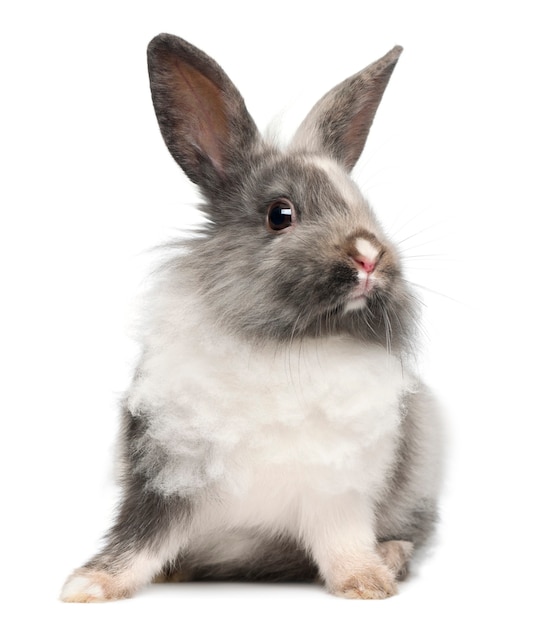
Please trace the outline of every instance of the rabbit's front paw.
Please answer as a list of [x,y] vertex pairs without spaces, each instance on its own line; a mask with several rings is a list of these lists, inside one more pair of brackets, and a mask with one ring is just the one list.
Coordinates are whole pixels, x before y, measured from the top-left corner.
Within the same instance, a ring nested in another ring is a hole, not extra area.
[[334,594],[341,597],[355,599],[381,599],[389,597],[397,593],[397,588],[394,574],[383,564],[361,570],[336,583],[330,585],[330,591]]
[[60,599],[65,602],[82,603],[100,602],[124,598],[127,594],[121,591],[113,576],[103,571],[96,571],[82,568],[75,571],[67,580],[61,592]]

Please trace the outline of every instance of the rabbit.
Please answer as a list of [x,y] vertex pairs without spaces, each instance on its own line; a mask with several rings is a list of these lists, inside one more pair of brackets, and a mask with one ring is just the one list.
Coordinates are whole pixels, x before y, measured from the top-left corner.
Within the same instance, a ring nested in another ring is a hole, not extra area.
[[149,43],[148,58],[152,98],[161,133],[172,156],[201,193],[205,221],[196,236],[186,238],[158,272],[142,314],[141,354],[131,383],[122,401],[119,453],[122,495],[115,519],[98,554],[68,577],[60,596],[65,602],[96,602],[130,597],[145,585],[158,580],[216,580],[319,581],[330,593],[347,598],[385,598],[397,593],[397,581],[405,577],[414,550],[426,544],[437,525],[442,466],[441,416],[434,396],[416,374],[415,358],[419,319],[418,302],[403,274],[400,256],[350,175],[363,149],[378,106],[402,49],[398,46],[321,97],[284,148],[262,138],[237,89],[220,66],[196,47],[173,35],[160,34]]

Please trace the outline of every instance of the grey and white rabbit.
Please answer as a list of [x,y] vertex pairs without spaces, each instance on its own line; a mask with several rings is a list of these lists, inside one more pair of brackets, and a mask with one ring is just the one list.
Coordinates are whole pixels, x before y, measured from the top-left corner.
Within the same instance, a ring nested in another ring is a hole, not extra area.
[[374,116],[402,48],[398,47],[330,91],[314,106],[285,150],[264,141],[239,93],[222,69],[204,53],[176,36],[162,34],[151,40],[148,51],[152,97],[162,135],[173,157],[202,192],[202,210],[207,220],[198,237],[188,238],[182,252],[165,265],[148,300],[139,365],[124,400],[121,431],[122,501],[102,550],[67,579],[60,598],[68,602],[89,602],[124,598],[156,579],[322,580],[331,593],[350,598],[383,598],[396,593],[396,581],[405,575],[413,548],[422,544],[434,528],[441,461],[440,427],[434,400],[408,367],[416,335],[417,305],[402,272],[399,255],[349,175],[365,144]]

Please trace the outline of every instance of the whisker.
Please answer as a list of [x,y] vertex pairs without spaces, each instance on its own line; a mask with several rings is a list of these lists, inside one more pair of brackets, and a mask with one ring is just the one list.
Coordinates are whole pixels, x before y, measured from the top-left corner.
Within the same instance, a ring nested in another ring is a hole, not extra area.
[[367,326],[373,335],[379,340],[379,337],[375,328],[373,324],[372,325],[368,317],[374,317],[374,314],[370,308],[366,307],[361,311],[360,315]]
[[402,280],[407,284],[411,285],[411,286],[428,292],[442,297],[452,301],[463,306],[463,302],[445,294],[423,285],[407,279],[403,278]]
[[438,253],[418,254],[414,254],[406,255],[403,251],[402,255],[404,260],[431,259],[442,261],[447,261],[458,262],[453,257],[446,254]]
[[286,357],[287,361],[286,365],[288,370],[290,380],[294,383],[294,378],[292,366],[292,359],[291,357],[298,327],[304,313],[304,310],[301,310],[298,314],[296,319],[292,327],[292,330],[288,344],[286,352]]
[[[404,214],[401,210],[394,219],[389,229],[389,232],[393,240],[397,240],[397,235],[406,230],[408,226],[426,214],[431,212],[431,206],[411,215],[405,222],[403,222],[397,227],[395,227],[395,222],[399,220]],[[431,229],[439,225],[439,223],[429,224],[429,220],[425,220],[429,225],[424,228],[420,231],[409,236],[408,238],[414,237],[421,233]]]
[[[432,225],[425,227],[420,230],[408,235],[402,239],[396,241],[397,246],[400,247],[405,243],[420,236],[424,233],[429,231],[437,227],[435,226]],[[418,244],[421,245],[426,245],[424,244]]]
[[381,311],[385,324],[385,331],[386,349],[389,354],[391,354],[392,331],[392,327],[390,319],[388,313],[387,309],[384,305],[382,308],[381,306]]

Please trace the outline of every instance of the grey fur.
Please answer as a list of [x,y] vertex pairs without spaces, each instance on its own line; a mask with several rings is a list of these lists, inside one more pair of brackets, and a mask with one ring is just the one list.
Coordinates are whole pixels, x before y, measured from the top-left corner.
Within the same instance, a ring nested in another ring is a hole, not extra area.
[[[306,551],[292,538],[280,535],[270,538],[257,527],[244,532],[236,531],[229,535],[216,538],[209,538],[205,547],[183,555],[176,561],[167,565],[162,575],[168,580],[179,579],[200,581],[213,580],[287,582],[294,581],[304,582],[318,580],[318,569]],[[245,552],[235,558],[221,558],[222,545],[242,544]]]
[[[442,437],[437,438],[432,436],[437,426],[436,420],[439,410],[435,399],[426,387],[422,386],[417,393],[408,395],[403,401],[401,409],[403,417],[397,462],[392,471],[388,490],[378,504],[376,512],[377,518],[378,540],[383,541],[402,538],[410,540],[416,548],[422,547],[430,538],[434,531],[438,518],[438,507],[436,497],[443,477],[439,471],[433,476],[429,477],[429,466],[439,468],[444,451],[441,444]],[[427,495],[422,495],[422,483],[429,482]]]
[[[344,331],[402,352],[410,350],[415,336],[418,302],[406,287],[396,250],[383,236],[381,243],[384,250],[381,270],[387,284],[374,292],[366,308],[347,315],[344,310],[346,296],[357,282],[357,274],[345,249],[347,239],[354,239],[365,229],[368,221],[372,221],[375,230],[381,230],[372,213],[363,201],[355,206],[347,204],[332,184],[325,172],[309,163],[305,153],[296,153],[287,155],[269,154],[254,159],[254,165],[242,183],[235,187],[236,197],[234,201],[221,195],[214,201],[213,207],[203,206],[205,212],[221,212],[223,219],[218,225],[211,224],[205,238],[186,244],[190,253],[173,262],[183,264],[183,277],[193,276],[207,303],[224,325],[244,339],[286,341]],[[300,225],[297,234],[279,250],[274,239],[263,227],[268,204],[277,197],[289,197],[295,205]]]
[[132,414],[125,408],[123,414],[120,460],[122,469],[120,478],[123,490],[123,497],[116,515],[116,521],[106,536],[104,548],[84,566],[88,568],[114,572],[123,567],[127,554],[145,549],[156,550],[170,534],[173,526],[188,523],[191,516],[193,503],[189,500],[175,495],[167,497],[148,488],[154,474],[160,472],[164,459],[157,449],[153,465],[148,465],[149,455],[143,461],[141,440],[146,437],[148,416],[139,414]]

